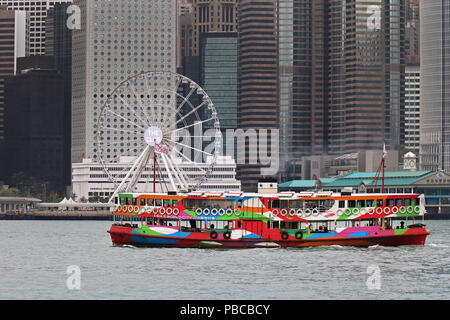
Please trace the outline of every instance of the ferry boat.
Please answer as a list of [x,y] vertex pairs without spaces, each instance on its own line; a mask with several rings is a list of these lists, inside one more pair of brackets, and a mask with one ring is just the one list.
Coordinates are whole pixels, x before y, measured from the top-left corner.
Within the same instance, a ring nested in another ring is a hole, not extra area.
[[412,245],[424,245],[429,233],[422,222],[426,212],[424,195],[414,194],[363,193],[318,191],[306,192],[283,192],[272,194],[194,191],[186,193],[119,193],[114,199],[115,207],[113,213],[114,220],[109,232],[114,245],[187,247],[204,248],[248,248],[271,247],[307,247],[331,245],[366,247],[376,245],[389,246]]

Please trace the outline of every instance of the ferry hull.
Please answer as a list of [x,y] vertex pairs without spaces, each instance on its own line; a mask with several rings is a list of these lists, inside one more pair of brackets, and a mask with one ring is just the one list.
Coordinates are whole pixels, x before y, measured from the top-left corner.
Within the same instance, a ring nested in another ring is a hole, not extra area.
[[312,247],[337,245],[342,246],[367,247],[376,245],[387,246],[418,245],[424,245],[429,232],[424,228],[415,228],[401,234],[380,235],[359,237],[355,236],[325,236],[312,239],[287,239],[289,240],[260,238],[254,239],[245,238],[237,239],[224,239],[221,236],[216,239],[211,239],[208,233],[190,233],[184,237],[179,235],[175,236],[167,235],[151,235],[136,233],[133,228],[121,227],[113,226],[109,231],[113,245],[132,245],[138,247],[170,247],[193,248],[261,248],[288,247]]

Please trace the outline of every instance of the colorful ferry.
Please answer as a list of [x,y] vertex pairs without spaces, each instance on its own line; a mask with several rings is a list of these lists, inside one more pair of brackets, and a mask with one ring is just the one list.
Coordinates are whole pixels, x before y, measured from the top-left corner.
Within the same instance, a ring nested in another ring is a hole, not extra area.
[[424,245],[429,233],[423,223],[425,211],[425,195],[411,194],[403,194],[336,192],[319,191],[311,192],[282,192],[274,194],[194,191],[182,194],[170,193],[120,194],[114,198],[113,224],[108,232],[114,245],[220,248],[296,247],[306,247],[332,245],[366,247],[376,245],[389,246],[412,245]]

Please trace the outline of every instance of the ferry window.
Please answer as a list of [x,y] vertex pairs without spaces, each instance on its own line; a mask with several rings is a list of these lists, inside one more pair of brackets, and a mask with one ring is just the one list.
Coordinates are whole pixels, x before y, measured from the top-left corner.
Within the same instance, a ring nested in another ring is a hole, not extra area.
[[140,201],[140,205],[143,206],[145,205],[145,198],[141,198]]
[[178,207],[178,200],[172,200],[172,206],[174,207]]
[[138,203],[138,199],[137,198],[133,198],[132,200],[133,202],[132,203],[133,205],[137,205]]
[[196,206],[198,206],[198,204],[196,204],[196,200],[192,199],[183,199],[182,202],[183,206],[188,209],[191,209],[195,207]]
[[125,198],[120,197],[119,200],[121,205],[125,204]]
[[345,200],[340,200],[339,203],[339,208],[345,208]]
[[395,205],[398,206],[402,206],[403,199],[396,199],[395,201]]
[[290,208],[303,208],[303,201],[301,200],[294,200],[290,201],[289,206],[290,204]]
[[166,199],[163,200],[163,205],[164,207],[168,207],[170,204],[170,200]]
[[211,208],[215,208],[219,209],[220,208],[225,208],[226,206],[226,201],[224,200],[211,200]]
[[366,200],[366,203],[367,207],[373,207],[374,205],[374,200]]
[[407,206],[411,205],[411,199],[408,198],[403,200],[405,200],[404,203],[405,201],[405,206]]
[[394,204],[394,199],[387,199],[386,204],[386,206],[393,206]]
[[280,204],[281,208],[289,208],[289,205],[288,200],[280,200]]
[[357,200],[357,207],[365,207],[365,200]]
[[117,204],[119,203],[119,201],[118,197],[115,197],[114,199],[114,203]]
[[155,199],[155,206],[162,206],[162,199]]
[[131,204],[131,200],[133,199],[129,198],[125,198],[126,200],[126,204],[129,205]]
[[348,200],[348,207],[356,207],[356,201],[354,200]]
[[149,198],[148,200],[147,198],[147,204],[150,206],[154,206],[154,199]]
[[273,200],[271,202],[271,208],[280,208],[280,201],[277,199]]

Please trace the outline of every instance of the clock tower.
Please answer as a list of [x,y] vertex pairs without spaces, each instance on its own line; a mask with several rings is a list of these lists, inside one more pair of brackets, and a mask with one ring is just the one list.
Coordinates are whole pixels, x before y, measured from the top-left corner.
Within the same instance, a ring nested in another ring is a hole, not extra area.
[[404,155],[404,162],[403,169],[406,171],[416,171],[417,169],[417,164],[416,162],[417,158],[415,154],[411,152],[409,152]]

